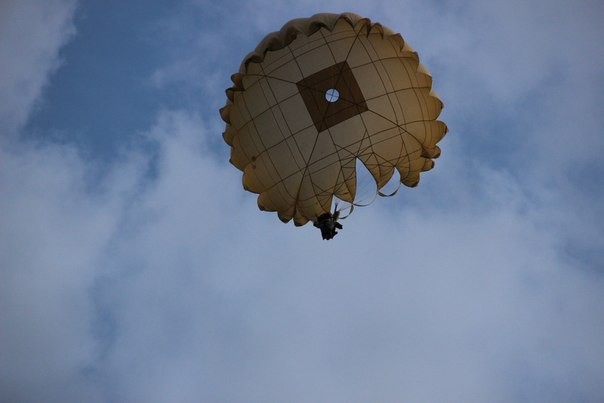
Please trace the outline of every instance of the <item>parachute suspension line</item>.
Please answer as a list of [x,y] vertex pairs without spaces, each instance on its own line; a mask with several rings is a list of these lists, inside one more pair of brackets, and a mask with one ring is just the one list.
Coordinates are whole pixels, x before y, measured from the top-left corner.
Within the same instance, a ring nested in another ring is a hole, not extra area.
[[[331,103],[344,99],[336,88],[342,80],[343,71],[346,64],[342,63],[337,74],[334,88],[329,88],[324,95],[326,100]],[[311,166],[310,161],[318,143],[319,138],[318,134],[315,139],[305,167],[302,176],[302,178],[306,177]],[[346,63],[354,47],[358,40],[363,28],[361,28],[356,34],[348,50],[344,59]],[[326,130],[335,149],[337,150],[337,146],[334,140],[330,129],[328,127]],[[325,123],[327,116],[328,109],[325,110],[320,121],[323,126]],[[300,65],[297,59],[294,57],[294,61],[300,73],[304,76],[303,70]],[[309,179],[312,186],[315,191],[318,187],[317,184],[313,182],[312,178],[309,174]],[[335,63],[337,59],[331,48],[327,47]],[[297,192],[295,199],[298,200],[300,195],[301,188],[301,184]],[[323,36],[323,40],[327,43],[329,43],[320,29],[318,32]],[[319,195],[315,192],[314,197],[320,203]],[[344,175],[342,165],[340,163],[340,174]],[[315,102],[315,106],[319,106]],[[347,216],[353,211],[351,210]]]
[[[377,161],[378,168],[394,169],[394,173],[398,178],[396,189],[392,191],[384,192],[379,188],[377,193],[381,197],[390,197],[396,195],[402,184],[402,180],[398,166],[403,159],[407,161],[407,165],[411,165],[411,159],[407,144],[404,136],[406,135],[412,138],[424,148],[424,140],[419,139],[415,134],[402,127],[397,116],[395,121],[373,109],[368,109],[369,112],[387,121],[399,129],[397,135],[389,138],[400,137],[401,141],[399,156],[396,161],[390,161],[386,163],[381,163]],[[392,102],[396,102],[398,108],[403,114],[405,109],[397,97],[386,96],[388,101],[392,110],[396,110],[395,106]],[[422,117],[420,120],[408,121],[404,124],[419,122],[429,123],[433,120],[426,117],[422,110]],[[370,61],[374,66],[379,63],[384,71],[388,70],[384,64],[383,59],[379,59]],[[370,40],[366,42],[370,46],[373,53],[379,53],[373,41]],[[382,74],[378,74],[377,76],[385,89],[389,87],[385,83],[385,78]],[[391,79],[390,75],[387,74],[390,89],[395,87]],[[425,87],[412,87],[416,90],[426,89],[430,92],[431,86]],[[405,60],[401,54],[395,57],[400,60]],[[416,94],[417,103],[421,103],[420,97]],[[373,150],[373,143],[371,146],[373,155],[377,155]],[[365,122],[363,115],[360,115],[361,119]],[[361,42],[366,51],[365,43]],[[392,93],[386,92],[387,96]],[[389,181],[385,186],[386,186],[391,182]],[[383,95],[378,96],[383,98]],[[381,141],[387,141],[387,139]]]
[[353,201],[354,206],[365,207],[370,205],[377,199],[377,183],[373,175],[367,167],[364,161],[357,157],[355,166],[357,185],[357,193]]
[[[366,202],[361,202],[353,201],[352,206],[356,206],[363,207],[368,206],[375,202],[377,196],[384,197],[392,197],[397,193],[402,184],[398,170],[396,167],[401,158],[399,157],[396,162],[384,163],[376,159],[377,166],[380,171],[384,168],[393,170],[393,176],[398,177],[396,188],[390,192],[384,192],[377,186],[377,182],[373,182],[376,186],[371,199]],[[399,125],[398,118],[396,122],[383,115],[370,109],[369,111],[379,116],[399,128],[397,135],[380,140],[379,142],[387,141],[394,137],[401,137],[401,142],[399,155],[404,155],[409,158],[406,152],[406,145],[401,132],[406,132],[413,137],[415,137]],[[377,155],[374,149],[374,143],[370,135],[368,135],[368,129],[363,115],[359,115],[365,128],[363,139],[369,141],[369,147],[366,149],[371,149],[371,155]],[[357,153],[357,162],[361,161],[363,165],[357,164],[356,170],[357,174],[357,181],[364,175],[359,175],[359,171],[369,171],[363,161],[358,158],[361,156],[360,144]],[[379,53],[370,39],[367,43],[371,48],[374,53]],[[386,70],[382,60],[380,59],[373,61],[372,59],[371,64],[375,65],[379,62],[384,70]],[[378,75],[383,87],[387,88],[383,75]],[[386,97],[392,109],[395,110],[391,97]],[[403,110],[402,106],[397,98],[399,110]],[[359,42],[364,48],[367,53],[367,48],[363,42]],[[394,87],[392,81],[390,81],[390,87]],[[362,30],[357,33],[356,40]],[[371,173],[371,179],[375,179]],[[357,186],[357,193],[360,187]],[[350,54],[352,46],[349,51]]]
[[[334,88],[328,89],[325,95],[328,102],[335,102],[339,100],[341,96],[337,89],[336,89],[342,81],[347,88],[348,92],[350,92],[350,88],[348,88],[348,84],[343,77],[344,69],[353,50],[357,43],[361,43],[359,39],[364,29],[362,26],[355,34],[351,44],[341,65],[336,80]],[[358,181],[358,170],[356,165],[354,171],[356,180],[354,192],[352,194],[352,202],[348,203],[348,207],[336,211],[340,212],[348,210],[348,214],[339,216],[339,219],[344,219],[350,216],[352,213],[356,204],[355,200],[359,190]],[[340,158],[339,172],[334,185],[334,191],[341,174],[345,185],[348,181],[344,172],[344,167]],[[330,129],[328,127],[327,131],[334,147],[336,150],[340,149],[344,150],[344,148],[338,147],[333,137]],[[332,49],[328,47],[330,53],[335,63],[337,61],[336,57]],[[355,161],[359,161],[358,156],[362,142],[359,142],[359,149],[355,156]],[[322,122],[324,122],[327,116],[327,108],[323,115]],[[350,103],[354,104],[354,99],[345,99]],[[364,124],[365,129],[364,138],[367,134],[367,128]]]
[[[343,220],[347,218],[351,215],[353,211],[355,206],[352,204],[348,204],[348,206],[344,208],[337,209],[334,211],[338,211],[340,213],[339,218],[339,220]],[[345,212],[348,211],[348,213],[344,215],[341,214],[344,212]]]
[[354,211],[354,207],[355,207],[352,203],[349,207],[349,211],[348,214],[344,215],[345,216],[340,216],[340,219],[345,219],[349,217],[352,213]]
[[281,30],[267,35],[243,61],[239,72],[232,76],[233,86],[227,90],[227,104],[219,111],[227,126],[222,136],[231,148],[231,163],[243,172],[243,188],[258,195],[258,206],[261,210],[278,212],[279,219],[286,222],[292,219],[298,227],[310,221],[320,229],[323,239],[331,239],[343,225],[337,221],[348,218],[356,206],[369,206],[379,197],[393,197],[403,185],[415,187],[421,172],[431,169],[432,158],[438,157],[440,151],[436,145],[446,132],[446,124],[436,120],[443,104],[431,90],[431,77],[419,62],[417,55],[401,37],[367,19],[351,14],[321,14],[308,18],[289,21]]
[[[394,136],[383,139],[379,142],[387,141],[395,137],[400,137],[401,141],[399,155],[395,163],[393,160],[388,163],[384,163],[377,161],[377,165],[380,170],[383,168],[393,170],[393,176],[398,177],[396,188],[390,192],[383,192],[382,188],[388,185],[390,181],[381,188],[377,188],[376,196],[385,197],[393,197],[399,190],[402,183],[397,166],[401,160],[401,155],[410,162],[408,153],[406,152],[407,146],[402,133],[406,133],[414,138],[415,136],[402,127],[399,122],[397,116],[395,121],[384,115],[370,108],[369,112],[389,122],[398,128],[398,133]],[[393,88],[395,87],[389,75],[387,75],[389,83],[387,87],[384,75],[379,74],[378,76],[383,88]],[[381,58],[370,62],[375,66],[378,62],[384,71],[388,71]],[[379,53],[371,40],[366,42],[374,53]],[[396,110],[392,97],[386,96],[392,110]],[[405,111],[397,97],[394,98],[400,111]],[[374,151],[373,146],[379,143],[374,143],[369,135],[369,139],[373,155],[377,155]],[[360,115],[361,119],[366,127],[364,116]],[[387,91],[385,95],[390,95]],[[422,143],[416,138],[417,142]]]
[[[394,170],[393,175],[390,179],[382,188],[378,189],[378,193],[380,197],[384,197],[386,198],[391,197],[397,194],[400,189],[402,184],[398,170],[395,166]],[[396,182],[396,186],[393,191],[389,185],[394,182]]]
[[[400,161],[402,155],[407,155],[405,151],[406,147],[405,140],[401,132],[403,130],[400,125],[398,117],[395,116],[396,121],[393,121],[387,117],[371,109],[372,113],[389,122],[398,128],[398,135],[401,140],[401,142],[397,160],[390,166],[386,166],[386,169],[393,169],[393,176],[398,177],[397,186],[395,190],[389,194],[382,192],[382,188],[388,185],[392,179],[392,176],[387,184],[377,189],[377,192],[380,197],[390,197],[395,195],[400,188],[401,184],[400,175],[397,166]],[[389,88],[396,88],[389,74],[386,75],[389,82],[389,87],[386,84],[384,75],[378,74],[379,79],[384,89]],[[387,71],[386,67],[382,59],[380,58],[377,60],[372,60],[371,63],[375,66],[378,62],[384,71]],[[386,98],[392,110],[396,111],[392,98],[386,90]],[[378,51],[371,40],[367,41],[373,52],[378,53]],[[394,97],[398,104],[399,110],[403,110],[402,106],[398,98]],[[386,164],[382,164],[378,166],[381,169]],[[364,123],[364,119],[362,116],[361,118]]]

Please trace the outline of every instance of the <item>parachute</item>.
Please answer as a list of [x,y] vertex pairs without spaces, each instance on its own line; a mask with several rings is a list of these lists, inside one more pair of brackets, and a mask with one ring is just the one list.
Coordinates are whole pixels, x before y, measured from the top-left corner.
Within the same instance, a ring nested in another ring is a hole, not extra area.
[[413,188],[419,183],[420,172],[432,169],[441,151],[437,144],[448,131],[445,123],[437,119],[444,105],[432,89],[432,78],[410,45],[400,35],[379,24],[352,13],[338,14],[321,14],[289,21],[279,31],[268,34],[242,61],[239,72],[232,75],[233,86],[226,90],[227,102],[219,112],[226,125],[223,138],[231,148],[230,162],[243,172],[243,188],[257,194],[259,210],[276,212],[281,221],[301,226],[310,221],[321,229],[324,239],[330,239],[341,225],[336,222],[340,211],[331,213],[332,207],[338,200],[351,211],[355,205],[359,205],[357,171],[359,164],[368,170],[373,180],[376,195],[386,196],[396,193],[398,187],[390,194],[381,192],[397,172],[396,182]]

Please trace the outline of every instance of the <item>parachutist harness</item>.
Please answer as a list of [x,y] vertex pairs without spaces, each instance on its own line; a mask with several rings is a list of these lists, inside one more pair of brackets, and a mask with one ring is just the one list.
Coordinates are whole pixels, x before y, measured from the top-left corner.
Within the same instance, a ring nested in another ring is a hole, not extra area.
[[344,227],[339,223],[337,222],[340,212],[336,210],[333,214],[328,212],[321,215],[316,220],[313,225],[321,230],[322,238],[325,240],[329,240],[333,238],[337,233],[336,229],[341,229]]

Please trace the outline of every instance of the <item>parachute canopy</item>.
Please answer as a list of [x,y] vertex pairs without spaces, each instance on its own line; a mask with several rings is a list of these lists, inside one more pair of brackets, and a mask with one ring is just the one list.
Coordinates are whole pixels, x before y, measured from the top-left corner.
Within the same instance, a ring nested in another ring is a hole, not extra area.
[[231,163],[243,172],[243,188],[258,194],[258,205],[261,210],[276,211],[281,221],[303,225],[330,212],[334,197],[354,205],[357,194],[357,161],[361,161],[373,178],[378,191],[385,186],[397,170],[402,184],[413,188],[419,182],[420,172],[430,170],[441,151],[437,144],[447,131],[446,125],[437,119],[444,105],[432,90],[432,78],[419,61],[418,55],[400,35],[379,24],[354,14],[318,14],[309,18],[295,19],[285,24],[280,31],[268,34],[253,51],[244,58],[239,71],[232,76],[233,86],[226,90],[227,103],[219,112],[226,123],[224,139],[231,147]]

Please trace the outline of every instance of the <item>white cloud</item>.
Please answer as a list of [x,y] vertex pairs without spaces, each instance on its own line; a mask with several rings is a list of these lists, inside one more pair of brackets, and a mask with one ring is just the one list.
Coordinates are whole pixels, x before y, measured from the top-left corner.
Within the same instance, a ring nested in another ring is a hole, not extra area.
[[0,388],[3,400],[24,401],[59,401],[70,395],[77,400],[89,400],[83,387],[80,391],[81,371],[94,357],[95,344],[90,334],[90,319],[91,307],[88,291],[98,273],[98,259],[119,217],[111,201],[88,194],[83,174],[87,170],[81,158],[71,150],[60,147],[47,147],[43,149],[19,151],[11,154],[1,151],[0,156],[0,205],[3,215],[0,231],[0,254],[2,263],[0,289],[0,320],[3,324],[0,334],[2,358],[0,365]]
[[49,74],[59,66],[58,50],[74,33],[72,18],[75,6],[75,0],[57,0],[41,2],[8,0],[1,3],[0,11],[0,61],[0,120],[4,136],[10,134],[23,125],[47,81]]
[[[157,178],[140,192],[124,197],[126,185],[105,184],[108,194],[87,194],[80,172],[87,172],[78,156],[44,150],[23,160],[39,162],[15,179],[1,204],[15,219],[4,254],[14,269],[3,273],[3,306],[16,306],[4,312],[3,323],[11,323],[11,332],[2,339],[20,365],[3,368],[13,382],[27,380],[28,388],[13,388],[14,396],[35,399],[33,392],[54,385],[63,385],[56,396],[81,396],[73,392],[85,387],[101,401],[223,400],[227,401],[308,400],[348,401],[385,400],[571,400],[580,396],[593,401],[604,394],[597,379],[604,357],[599,339],[604,323],[595,315],[604,305],[601,280],[564,261],[555,246],[561,234],[543,233],[535,222],[535,211],[513,180],[492,172],[480,180],[482,209],[470,194],[455,215],[437,200],[394,212],[378,207],[360,210],[346,222],[344,231],[332,243],[322,242],[316,229],[281,225],[274,216],[257,212],[253,196],[241,191],[237,172],[209,155],[203,139],[203,122],[188,113],[163,113],[150,135],[159,142]],[[125,184],[140,183],[146,171],[145,164],[132,166],[135,179]],[[15,253],[22,244],[36,245],[36,254]],[[91,330],[102,325],[110,327],[102,339]],[[40,346],[35,357],[27,354],[33,345]],[[47,363],[36,372],[30,369],[42,360]],[[403,203],[408,191],[396,203]]]
[[[445,151],[435,170],[424,175],[421,186],[356,212],[344,224],[345,228],[334,241],[324,242],[315,228],[280,224],[275,215],[258,212],[254,196],[241,190],[240,173],[219,156],[210,150],[211,136],[220,136],[215,123],[192,111],[163,111],[146,135],[156,151],[144,156],[139,149],[124,153],[117,164],[106,167],[91,164],[70,146],[19,142],[0,149],[0,210],[4,213],[0,230],[0,357],[0,400],[29,401],[344,401],[600,401],[603,397],[604,348],[599,337],[604,331],[604,286],[597,261],[578,259],[562,247],[583,231],[592,234],[591,244],[580,238],[579,244],[596,251],[602,232],[597,220],[578,223],[566,214],[567,207],[582,207],[581,218],[597,212],[596,208],[580,204],[580,198],[594,199],[588,188],[572,199],[561,189],[542,182],[549,158],[538,153],[533,169],[524,177],[512,165],[494,166],[485,158],[468,152],[471,133],[452,132],[443,147]],[[494,37],[503,38],[505,24],[497,18],[501,11],[468,4],[460,18],[469,23],[443,26],[461,41],[472,35],[471,18],[486,13],[494,22]],[[489,90],[511,105],[524,100],[532,90],[505,87],[476,67]],[[452,79],[460,66],[442,64],[442,85],[452,105],[463,101],[463,85]],[[551,46],[534,60],[525,52],[530,72],[517,73],[527,83],[556,56]],[[29,71],[31,94],[38,94],[54,64],[49,62],[43,72]],[[571,69],[557,90],[568,95],[585,66]],[[472,117],[468,104],[449,115],[454,125]],[[578,151],[557,167],[563,176],[582,153]],[[537,124],[526,135],[539,142],[544,130]],[[487,119],[499,115],[483,105],[473,104]],[[484,46],[482,60],[504,57]],[[542,115],[563,107],[553,102],[540,108]],[[55,60],[61,39],[55,43],[46,60]],[[567,149],[566,144],[550,144],[552,153]],[[19,108],[26,117],[34,98]],[[561,137],[560,128],[551,124],[546,130]],[[422,13],[439,17],[439,9],[429,8]],[[602,128],[596,118],[588,126]],[[305,5],[288,12],[308,11]],[[359,3],[359,12],[372,10]],[[537,112],[538,123],[547,121]],[[519,121],[527,118],[519,109]]]
[[181,400],[263,401],[268,400],[304,401],[325,399],[329,401],[415,400],[571,400],[579,396],[596,400],[602,393],[597,378],[604,356],[598,337],[604,326],[592,313],[604,305],[603,286],[584,271],[563,261],[556,245],[561,235],[543,233],[535,222],[536,211],[512,179],[495,172],[485,174],[480,183],[482,209],[471,195],[456,213],[431,202],[392,214],[383,208],[363,209],[345,223],[345,229],[334,243],[323,243],[314,229],[281,225],[272,215],[257,213],[252,196],[243,194],[233,170],[213,160],[204,149],[199,119],[182,113],[165,113],[151,132],[160,141],[159,178],[128,210],[127,219],[132,225],[124,235],[117,234],[109,257],[111,278],[105,283],[105,307],[114,322],[115,335],[96,371],[111,382],[112,398],[119,400],[163,401],[177,396]]

